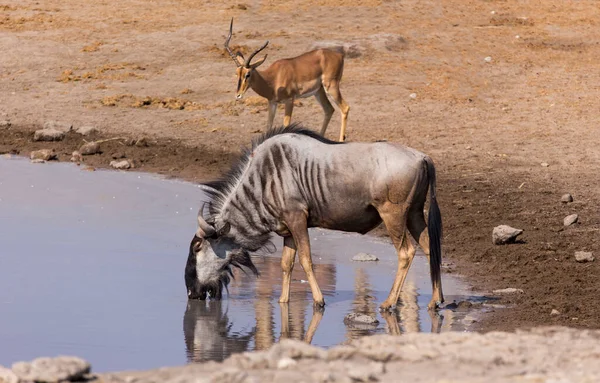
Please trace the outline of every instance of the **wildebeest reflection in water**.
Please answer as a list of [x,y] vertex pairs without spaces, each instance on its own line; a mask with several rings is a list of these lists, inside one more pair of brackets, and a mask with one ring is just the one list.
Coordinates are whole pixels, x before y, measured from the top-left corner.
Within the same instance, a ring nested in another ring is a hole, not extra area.
[[251,340],[256,332],[254,327],[246,333],[241,335],[230,333],[233,325],[224,309],[221,301],[209,301],[189,300],[186,309],[183,320],[184,333],[188,362],[193,363],[209,361],[221,361],[233,354],[246,351]]

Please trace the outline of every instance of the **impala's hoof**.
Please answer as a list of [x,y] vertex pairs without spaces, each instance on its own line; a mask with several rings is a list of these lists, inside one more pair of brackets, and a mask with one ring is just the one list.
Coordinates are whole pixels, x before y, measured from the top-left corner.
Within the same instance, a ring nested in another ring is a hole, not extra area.
[[313,306],[316,308],[324,308],[325,304],[324,300],[320,300],[322,301],[314,301]]
[[428,310],[438,310],[443,302],[444,301],[431,301],[428,305]]
[[383,303],[379,308],[379,312],[394,312],[396,309],[396,305],[394,305],[387,303]]

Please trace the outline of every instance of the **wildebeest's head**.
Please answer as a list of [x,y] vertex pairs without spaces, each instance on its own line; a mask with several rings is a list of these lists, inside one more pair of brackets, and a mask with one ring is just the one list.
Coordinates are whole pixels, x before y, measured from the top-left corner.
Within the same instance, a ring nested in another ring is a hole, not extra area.
[[245,267],[252,271],[255,275],[259,274],[251,259],[250,254],[228,236],[230,225],[226,224],[220,228],[215,228],[214,223],[206,222],[202,215],[204,205],[198,215],[198,229],[190,243],[189,254],[185,270],[185,280],[189,299],[197,299],[204,300],[208,297],[218,300],[222,298],[223,288],[227,289],[228,284],[233,276],[232,267],[240,268]]

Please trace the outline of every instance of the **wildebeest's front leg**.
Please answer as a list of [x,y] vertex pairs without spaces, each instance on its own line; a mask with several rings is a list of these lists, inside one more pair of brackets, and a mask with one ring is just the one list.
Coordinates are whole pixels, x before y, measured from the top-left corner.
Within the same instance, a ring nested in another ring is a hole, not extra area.
[[298,254],[300,263],[306,274],[312,293],[315,306],[322,307],[325,305],[323,296],[319,287],[314,273],[311,255],[310,242],[308,232],[306,216],[302,213],[295,213],[293,214],[289,214],[284,220],[294,240]]
[[281,266],[283,271],[282,288],[281,295],[279,301],[281,303],[289,303],[290,293],[291,276],[293,269],[295,260],[296,252],[296,246],[294,240],[292,236],[288,236],[284,238],[284,245],[281,262]]

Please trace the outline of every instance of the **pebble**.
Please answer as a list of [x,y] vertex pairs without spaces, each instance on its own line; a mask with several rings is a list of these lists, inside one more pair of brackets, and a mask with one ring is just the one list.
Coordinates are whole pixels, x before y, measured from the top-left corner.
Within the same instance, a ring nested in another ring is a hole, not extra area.
[[346,315],[343,322],[347,324],[350,323],[371,324],[375,324],[373,325],[379,324],[379,322],[375,317],[363,314],[353,313],[349,313],[351,314]]
[[129,169],[133,167],[132,163],[128,160],[123,160],[117,161],[115,160],[110,162],[110,166],[116,169],[120,169],[121,170],[125,169]]
[[0,128],[10,128],[11,126],[11,122],[8,120],[0,120]]
[[412,93],[408,96],[412,99],[416,99],[417,98],[417,94],[416,93]]
[[354,261],[359,261],[363,262],[368,261],[378,261],[379,259],[374,255],[366,253],[358,253],[351,259]]
[[293,366],[297,364],[297,363],[294,359],[287,357],[280,359],[277,363],[277,368],[280,369],[285,369],[291,366]]
[[579,252],[575,252],[575,257],[576,261],[581,263],[586,262],[591,262],[595,259],[592,252],[591,252],[577,251]]
[[90,135],[96,133],[98,133],[98,131],[95,127],[91,126],[82,126],[76,130],[76,132],[84,136]]
[[60,131],[64,132],[68,132],[72,130],[73,129],[73,125],[69,123],[67,123],[56,121],[46,121],[44,124],[44,129],[51,129]]
[[573,202],[573,198],[571,194],[567,193],[568,194],[564,194],[561,198],[561,202],[564,203],[568,203]]
[[492,57],[488,56],[489,57],[485,57],[484,60],[486,63],[490,63],[492,61]]
[[501,245],[510,243],[514,243],[516,239],[519,235],[523,233],[523,230],[513,228],[507,225],[499,225],[493,229],[492,238],[492,243],[496,245]]
[[31,362],[18,362],[12,365],[12,372],[22,380],[40,382],[54,382],[80,380],[86,374],[90,373],[91,367],[89,363],[81,358],[68,356],[61,356],[53,358],[44,357],[35,359]]
[[564,218],[563,222],[564,224],[564,226],[569,226],[577,222],[578,220],[578,215],[576,214],[572,214]]
[[513,288],[507,288],[503,289],[493,290],[493,293],[496,294],[512,294],[517,293],[521,294],[525,292],[521,289]]
[[79,164],[79,163],[83,161],[83,158],[80,152],[76,151],[74,151],[70,160],[71,162],[75,162]]
[[558,310],[554,309],[553,310],[552,308],[551,315],[556,316],[556,315],[560,315],[560,312]]
[[135,141],[135,146],[140,147],[148,147],[149,145],[148,140],[144,137],[140,138]]
[[542,162],[540,165],[543,167],[549,167],[549,164],[545,162]]
[[97,142],[93,141],[94,142],[90,142],[86,143],[80,147],[79,151],[81,155],[92,155],[96,154],[101,153],[100,146]]
[[30,159],[32,160],[36,160],[40,159],[44,161],[48,161],[50,160],[57,159],[57,156],[54,150],[55,149],[42,149],[40,150],[32,151],[30,155]]
[[65,136],[65,132],[54,129],[41,129],[43,130],[39,130],[35,131],[33,141],[62,141]]

